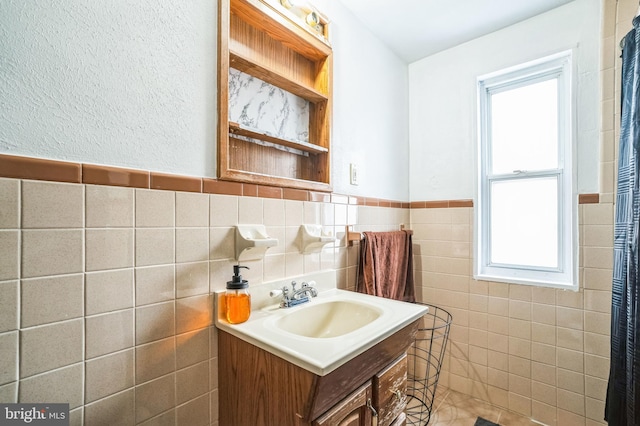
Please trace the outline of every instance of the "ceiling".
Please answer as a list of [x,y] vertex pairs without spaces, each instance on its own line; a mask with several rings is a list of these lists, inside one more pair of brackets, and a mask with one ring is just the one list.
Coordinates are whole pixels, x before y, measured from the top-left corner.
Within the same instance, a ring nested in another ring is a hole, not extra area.
[[573,0],[399,0],[340,0],[342,4],[352,11],[359,20],[402,59],[409,63],[527,19],[573,1]]

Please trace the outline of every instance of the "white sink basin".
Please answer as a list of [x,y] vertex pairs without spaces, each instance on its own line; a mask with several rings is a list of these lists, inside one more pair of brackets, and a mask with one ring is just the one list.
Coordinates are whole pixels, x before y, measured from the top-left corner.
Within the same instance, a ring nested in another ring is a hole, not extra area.
[[[425,306],[392,300],[333,288],[325,290],[320,288],[319,295],[307,303],[289,308],[280,308],[272,298],[269,305],[259,304],[252,312],[248,321],[235,325],[227,323],[223,315],[216,315],[216,325],[219,329],[257,346],[317,375],[324,376],[424,315],[428,310]],[[274,285],[264,289],[253,289],[256,293],[256,301],[263,294],[268,296],[269,290],[280,287]],[[219,314],[222,292],[216,294]],[[252,306],[255,299],[252,292]]]
[[334,300],[311,305],[284,315],[275,322],[274,326],[293,334],[306,337],[317,338],[329,338],[341,336],[359,329],[371,323],[382,315],[382,310],[373,306],[357,302],[341,300]]

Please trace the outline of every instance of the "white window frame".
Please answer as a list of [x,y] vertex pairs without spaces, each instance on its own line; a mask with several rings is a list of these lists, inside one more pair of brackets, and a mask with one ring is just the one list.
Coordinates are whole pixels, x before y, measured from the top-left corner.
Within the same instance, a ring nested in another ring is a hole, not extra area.
[[[474,278],[480,280],[535,285],[577,290],[578,286],[578,267],[577,196],[574,166],[575,162],[574,123],[573,78],[572,51],[566,51],[478,78],[478,161],[477,190],[475,216]],[[491,182],[503,179],[531,179],[538,177],[558,177],[558,268],[546,268],[523,265],[503,265],[490,263],[490,214],[491,210],[490,189]],[[531,171],[515,171],[509,174],[490,175],[491,124],[491,94],[506,90],[513,89],[554,78],[558,80],[558,169]]]

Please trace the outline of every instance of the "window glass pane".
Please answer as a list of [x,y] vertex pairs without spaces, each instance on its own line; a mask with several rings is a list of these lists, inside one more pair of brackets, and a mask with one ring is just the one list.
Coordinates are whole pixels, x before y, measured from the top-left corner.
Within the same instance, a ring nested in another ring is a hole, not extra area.
[[557,78],[497,93],[491,95],[491,134],[492,174],[511,173],[516,170],[530,171],[548,169],[558,168],[558,113]]
[[524,266],[558,268],[558,213],[557,196],[558,186],[556,177],[522,179],[503,181],[495,181],[491,183],[490,239],[490,263]]

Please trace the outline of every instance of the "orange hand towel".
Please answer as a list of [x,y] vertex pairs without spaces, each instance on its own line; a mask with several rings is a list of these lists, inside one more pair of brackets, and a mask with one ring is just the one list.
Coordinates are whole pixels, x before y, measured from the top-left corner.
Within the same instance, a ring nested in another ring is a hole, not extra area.
[[412,240],[411,232],[403,231],[393,231],[391,232],[364,232],[364,237],[361,243],[360,260],[357,284],[357,291],[363,293],[402,301],[415,302],[415,293],[413,275]]

